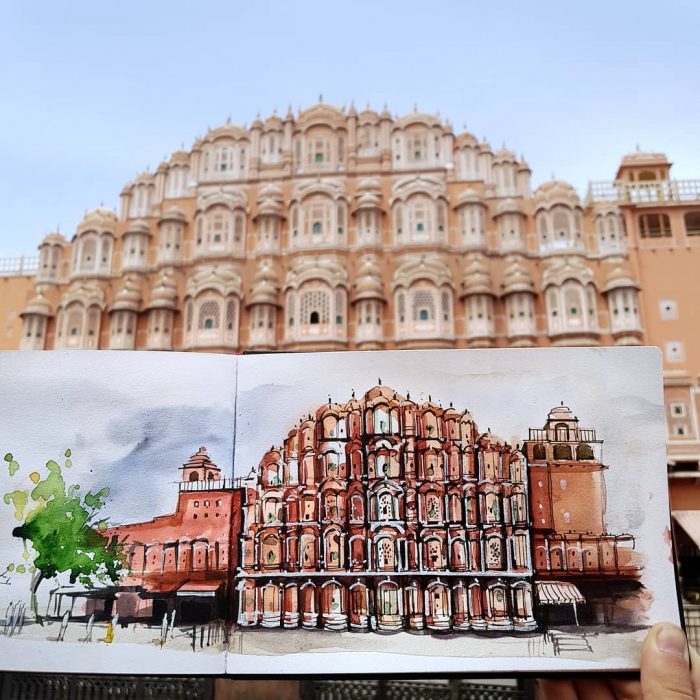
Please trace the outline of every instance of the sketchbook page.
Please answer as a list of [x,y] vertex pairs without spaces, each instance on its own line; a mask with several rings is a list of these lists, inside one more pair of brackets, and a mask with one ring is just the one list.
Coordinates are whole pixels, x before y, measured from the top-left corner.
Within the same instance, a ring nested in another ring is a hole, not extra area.
[[661,355],[656,348],[413,351],[299,354],[242,357],[239,365],[235,474],[245,479],[239,570],[236,575],[236,614],[227,661],[228,673],[397,673],[492,672],[636,669],[645,632],[656,620],[680,621],[669,534]]
[[232,460],[237,357],[231,356],[157,352],[56,351],[0,353],[0,441],[3,497],[0,507],[0,655],[2,670],[45,672],[158,673],[218,674],[225,670],[224,615],[227,603],[232,502]]

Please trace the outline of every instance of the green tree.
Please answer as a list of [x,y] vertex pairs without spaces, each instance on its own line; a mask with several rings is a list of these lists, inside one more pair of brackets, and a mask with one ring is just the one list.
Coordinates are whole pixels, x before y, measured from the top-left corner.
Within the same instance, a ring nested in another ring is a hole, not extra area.
[[[115,537],[107,538],[102,534],[107,528],[107,522],[100,515],[109,494],[109,488],[103,488],[93,493],[80,494],[80,484],[66,485],[63,472],[72,466],[70,450],[65,450],[63,466],[52,459],[46,463],[44,477],[37,471],[30,472],[29,479],[34,486],[10,491],[4,495],[4,503],[14,506],[14,518],[22,523],[13,529],[12,535],[23,540],[23,563],[7,565],[7,572],[31,573],[30,591],[32,612],[39,623],[43,621],[38,611],[37,590],[43,581],[67,572],[71,583],[79,582],[85,586],[118,581],[123,564],[121,549]],[[11,479],[20,471],[20,465],[9,452],[4,457]]]

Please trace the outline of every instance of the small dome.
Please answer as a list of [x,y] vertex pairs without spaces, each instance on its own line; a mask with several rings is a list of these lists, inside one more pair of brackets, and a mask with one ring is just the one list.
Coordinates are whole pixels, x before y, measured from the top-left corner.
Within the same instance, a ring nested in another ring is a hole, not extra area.
[[78,225],[77,230],[77,234],[90,230],[107,230],[113,233],[116,229],[117,219],[115,212],[103,207],[98,207],[87,212],[82,220]]
[[468,132],[463,132],[456,136],[455,141],[458,146],[478,146],[478,141],[476,137],[472,134]]
[[572,421],[577,420],[568,406],[564,406],[562,402],[562,404],[551,409],[548,415],[548,420],[553,421]]
[[580,199],[574,187],[568,183],[557,180],[552,180],[542,184],[536,189],[533,197],[536,209],[545,208],[550,208],[557,204],[561,204],[571,207],[580,207]]
[[606,293],[616,289],[622,289],[626,288],[641,289],[640,285],[635,281],[631,272],[621,267],[616,267],[609,272],[606,278],[606,281],[602,291]]
[[277,113],[274,113],[265,120],[264,127],[264,131],[275,131],[279,130],[283,128],[283,122]]
[[379,259],[376,255],[365,255],[360,260],[357,271],[356,282],[353,287],[352,292],[352,302],[363,300],[374,299],[384,300],[384,295],[381,265]]
[[278,300],[279,286],[273,263],[266,259],[260,261],[252,281],[251,293],[246,306],[258,305],[262,304],[278,306]]
[[172,276],[172,271],[166,268],[161,271],[151,291],[150,300],[147,309],[157,308],[177,310],[177,287]]
[[60,233],[56,232],[50,232],[42,238],[39,248],[46,245],[58,245],[62,247],[66,245],[67,241]]
[[478,442],[481,447],[487,447],[485,446],[501,448],[507,444],[505,439],[493,433],[489,430],[479,436]]
[[517,159],[514,153],[507,149],[503,148],[495,153],[494,158],[494,163],[505,162],[512,163],[516,163]]
[[177,149],[171,156],[169,160],[169,165],[187,165],[189,162],[189,153],[186,151],[181,149]]
[[458,193],[455,203],[455,208],[468,204],[479,204],[485,207],[482,197],[479,192],[472,188],[467,188]]
[[504,214],[514,213],[524,215],[524,210],[522,204],[518,201],[511,198],[507,198],[499,203],[495,212],[494,217],[498,217]]
[[534,282],[530,273],[523,263],[520,259],[515,259],[504,269],[504,279],[502,297],[514,293],[524,292],[536,295]]
[[462,297],[480,294],[484,294],[493,295],[490,272],[487,266],[483,260],[479,258],[474,258],[465,268],[463,274],[462,289],[463,287]]
[[114,300],[111,307],[111,311],[125,310],[132,311],[137,311],[139,310],[142,299],[138,283],[132,277],[127,276],[122,287],[115,296]]
[[161,216],[159,220],[159,224],[160,223],[171,221],[187,222],[186,216],[180,207],[174,205],[168,208]]
[[43,294],[41,288],[37,293],[28,303],[24,311],[19,314],[23,317],[30,315],[36,315],[49,317],[52,316],[52,312],[50,303]]
[[260,117],[260,114],[258,113],[255,118],[251,124],[251,130],[256,129],[261,130],[263,127],[263,123]]
[[373,124],[377,123],[379,119],[379,115],[373,110],[368,108],[359,113],[358,119],[359,124]]
[[390,403],[395,401],[400,402],[405,400],[405,397],[401,396],[391,387],[378,384],[367,391],[364,395],[364,401],[372,403],[379,403],[376,399],[384,399]]
[[124,233],[126,234],[135,233],[144,233],[150,235],[150,229],[148,223],[141,219],[140,220],[130,221]]

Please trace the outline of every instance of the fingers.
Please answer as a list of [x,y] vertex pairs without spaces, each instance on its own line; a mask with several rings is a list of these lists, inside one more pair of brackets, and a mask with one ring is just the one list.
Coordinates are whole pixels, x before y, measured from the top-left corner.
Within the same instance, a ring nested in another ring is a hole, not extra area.
[[695,700],[700,700],[700,656],[693,646],[689,644],[689,649],[691,664],[691,681],[695,695]]
[[647,635],[642,649],[641,662],[641,686],[644,700],[696,700],[693,688],[689,663],[690,658],[686,638],[681,629],[670,623],[661,623],[654,626]]
[[537,700],[641,700],[642,696],[638,681],[612,680],[601,678],[589,678],[576,680],[542,679],[538,680],[538,689]]
[[578,700],[578,696],[573,681],[568,680],[548,679],[538,679],[538,689],[537,700]]

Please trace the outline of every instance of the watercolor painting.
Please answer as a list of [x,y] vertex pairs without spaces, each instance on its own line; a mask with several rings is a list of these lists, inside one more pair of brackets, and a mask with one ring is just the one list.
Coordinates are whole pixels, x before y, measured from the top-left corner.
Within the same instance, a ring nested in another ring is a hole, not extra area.
[[327,653],[340,672],[415,671],[634,668],[645,629],[659,619],[678,620],[673,567],[669,560],[660,361],[653,348],[604,350],[426,351],[235,357],[162,353],[17,353],[0,355],[1,394],[8,415],[0,430],[4,462],[0,547],[5,569],[0,578],[0,645],[8,668],[28,670],[134,669],[134,662],[150,672],[243,673],[319,672]]

